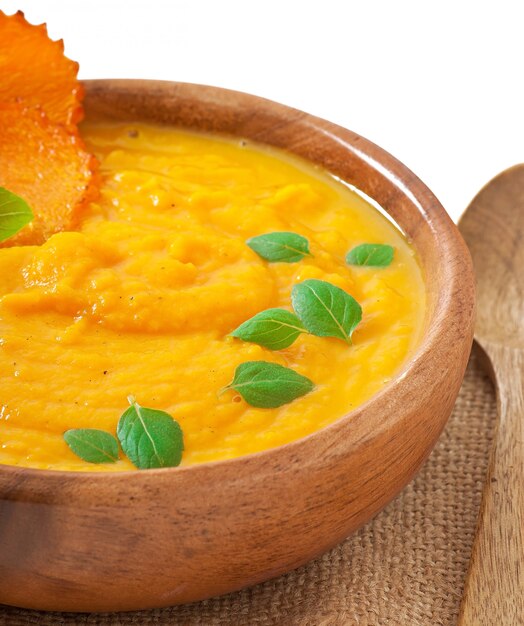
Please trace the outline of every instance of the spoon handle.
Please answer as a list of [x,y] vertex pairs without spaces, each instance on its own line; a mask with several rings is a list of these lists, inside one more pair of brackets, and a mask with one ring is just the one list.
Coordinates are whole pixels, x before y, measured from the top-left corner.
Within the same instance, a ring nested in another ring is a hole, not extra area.
[[473,549],[459,619],[458,626],[522,626],[524,622],[524,352],[516,348],[487,345],[486,350],[492,365],[497,391],[499,414],[498,428],[495,433]]

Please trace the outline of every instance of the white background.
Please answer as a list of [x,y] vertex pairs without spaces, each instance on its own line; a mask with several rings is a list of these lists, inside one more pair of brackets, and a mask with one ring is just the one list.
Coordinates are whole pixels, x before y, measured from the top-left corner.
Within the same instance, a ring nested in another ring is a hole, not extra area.
[[435,192],[455,221],[478,190],[499,171],[524,160],[524,3],[517,1],[419,1],[251,0],[0,0],[0,8],[9,14],[21,8],[32,23],[47,22],[52,38],[64,38],[67,55],[80,62],[82,78],[126,77],[177,80],[215,85],[253,93],[305,110],[352,129],[384,147],[411,168]]

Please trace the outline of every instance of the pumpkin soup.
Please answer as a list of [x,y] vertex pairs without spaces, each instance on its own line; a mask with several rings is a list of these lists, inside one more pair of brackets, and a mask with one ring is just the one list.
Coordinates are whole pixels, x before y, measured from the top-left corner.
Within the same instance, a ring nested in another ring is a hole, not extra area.
[[[130,394],[142,405],[168,412],[181,427],[184,438],[182,465],[232,458],[287,443],[326,426],[371,397],[399,371],[416,346],[422,330],[426,295],[416,256],[401,232],[364,199],[320,168],[281,151],[243,141],[141,124],[84,124],[82,138],[100,161],[100,196],[85,209],[75,231],[56,233],[39,246],[11,246],[0,250],[0,463],[45,469],[115,471],[136,468],[123,454],[116,463],[92,464],[76,455],[63,438],[70,429],[95,428],[114,434]],[[243,364],[262,363],[273,372],[288,372],[303,385],[300,393],[257,405],[239,381]],[[322,287],[331,299],[341,293],[359,314],[348,333],[330,334],[308,317],[307,288]],[[288,335],[261,340],[249,320],[267,310],[279,309],[280,323],[290,328]]]

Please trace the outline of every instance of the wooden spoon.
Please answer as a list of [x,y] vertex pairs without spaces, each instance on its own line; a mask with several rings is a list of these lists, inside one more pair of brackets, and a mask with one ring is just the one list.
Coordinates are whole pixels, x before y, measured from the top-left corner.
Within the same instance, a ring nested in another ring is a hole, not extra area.
[[471,251],[477,279],[478,299],[475,337],[487,356],[497,392],[499,412],[498,426],[494,438],[475,539],[459,620],[461,626],[522,626],[524,622],[524,165],[519,165],[503,172],[485,186],[471,203],[460,222],[460,229]]

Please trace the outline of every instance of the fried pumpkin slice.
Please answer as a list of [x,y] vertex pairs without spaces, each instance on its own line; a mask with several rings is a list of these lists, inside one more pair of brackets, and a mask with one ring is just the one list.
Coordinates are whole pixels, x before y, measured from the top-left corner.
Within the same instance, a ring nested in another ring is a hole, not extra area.
[[53,41],[48,37],[46,25],[32,25],[27,22],[22,12],[9,16],[0,11],[0,102],[13,101],[22,101],[28,106],[40,106],[51,121],[67,125],[74,124],[81,120],[83,113],[81,102],[83,95],[82,87],[77,80],[78,64],[64,56],[63,40]]
[[96,173],[96,159],[86,151],[77,130],[51,123],[44,112],[37,107],[30,108],[19,102],[0,103],[0,185],[22,197],[31,207],[35,216],[32,222],[15,235],[4,242],[1,247],[18,245],[41,244],[54,233],[75,228],[84,208],[97,194]]

